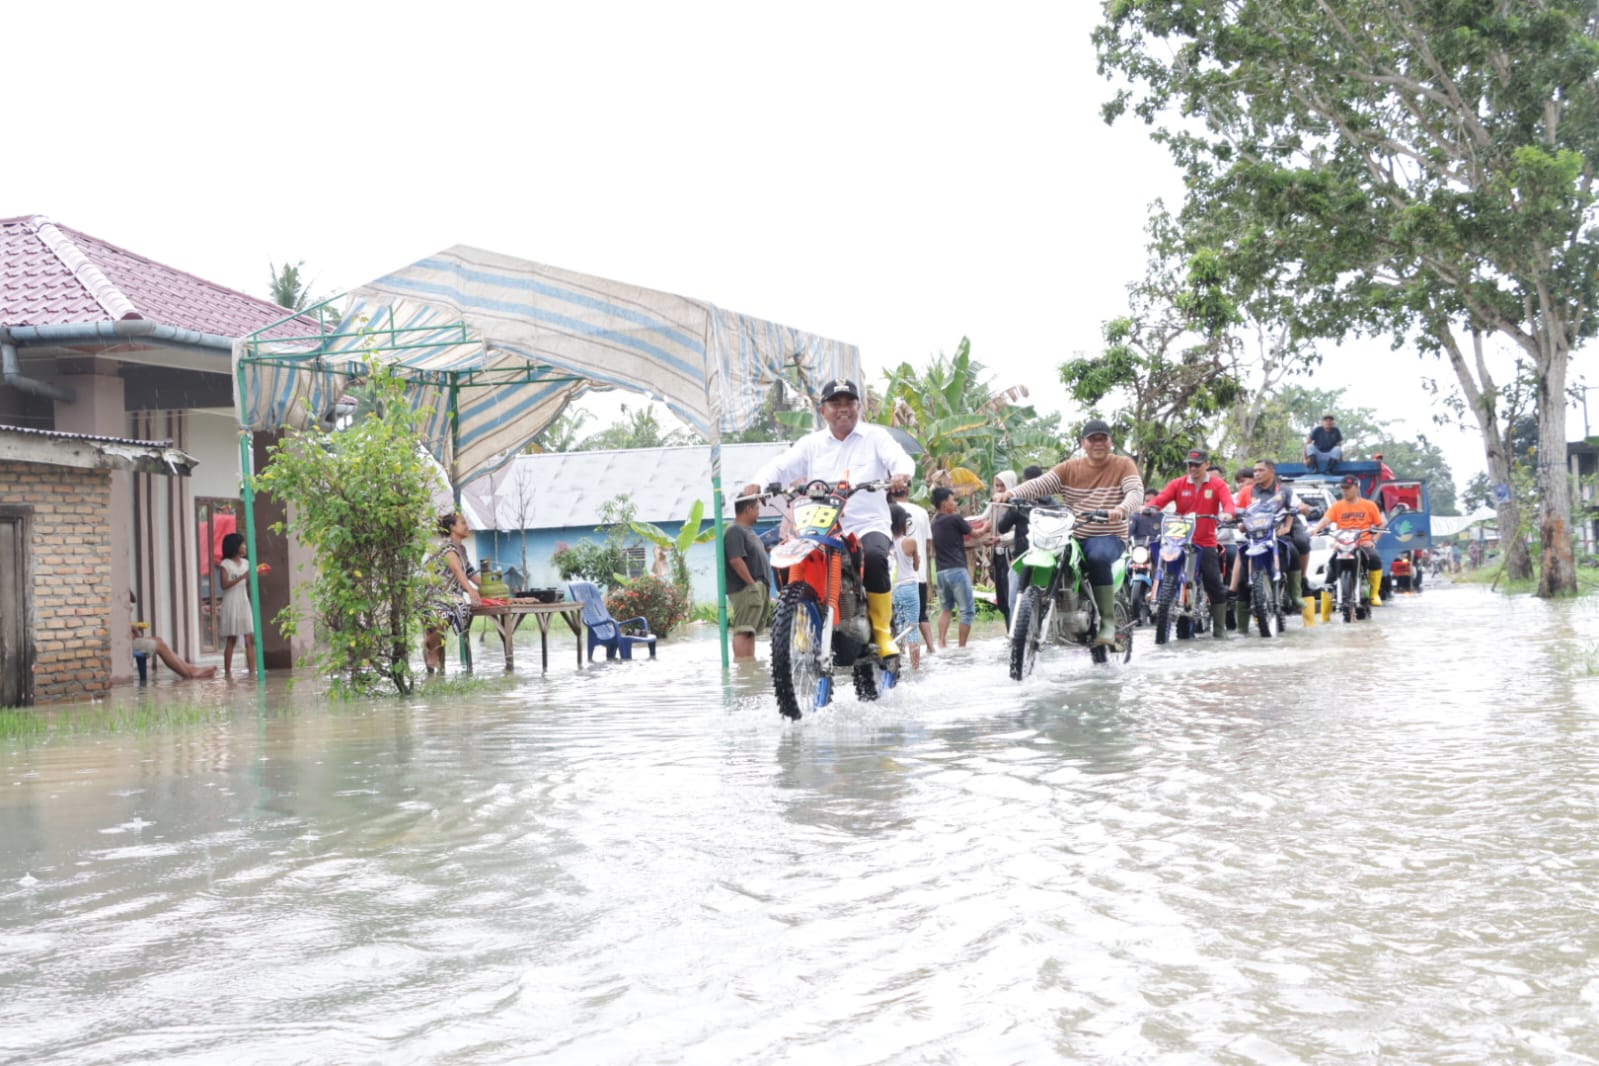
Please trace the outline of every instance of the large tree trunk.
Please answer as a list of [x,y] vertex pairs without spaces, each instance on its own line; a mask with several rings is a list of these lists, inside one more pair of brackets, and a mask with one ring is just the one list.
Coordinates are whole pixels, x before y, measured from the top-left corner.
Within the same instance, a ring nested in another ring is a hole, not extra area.
[[1486,362],[1481,333],[1473,332],[1475,373],[1465,358],[1452,331],[1446,326],[1434,330],[1455,372],[1468,405],[1476,420],[1481,435],[1491,487],[1506,486],[1511,490],[1503,501],[1495,500],[1501,548],[1507,575],[1514,580],[1529,580],[1533,575],[1533,566],[1521,525],[1520,507],[1515,497],[1511,472],[1510,449],[1497,417],[1497,390]]
[[1537,484],[1541,506],[1541,570],[1538,595],[1545,598],[1577,594],[1578,589],[1571,526],[1572,502],[1567,467],[1566,418],[1566,376],[1568,353],[1557,339],[1547,336],[1541,339],[1552,349],[1540,354],[1538,386],[1538,429]]

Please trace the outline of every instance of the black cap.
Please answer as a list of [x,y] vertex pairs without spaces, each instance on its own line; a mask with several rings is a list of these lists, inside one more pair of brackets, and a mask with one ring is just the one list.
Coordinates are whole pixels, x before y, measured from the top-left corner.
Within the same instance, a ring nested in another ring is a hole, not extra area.
[[1187,452],[1186,461],[1186,465],[1203,465],[1208,459],[1208,453],[1202,449],[1194,449]]
[[822,402],[840,395],[845,395],[853,399],[860,400],[860,395],[856,385],[851,379],[833,379],[824,385],[820,395]]
[[1084,426],[1080,435],[1082,439],[1098,434],[1111,435],[1111,427],[1105,420],[1095,418],[1088,421]]
[[1359,479],[1352,475],[1346,475],[1341,480],[1340,484],[1343,486],[1359,486]]

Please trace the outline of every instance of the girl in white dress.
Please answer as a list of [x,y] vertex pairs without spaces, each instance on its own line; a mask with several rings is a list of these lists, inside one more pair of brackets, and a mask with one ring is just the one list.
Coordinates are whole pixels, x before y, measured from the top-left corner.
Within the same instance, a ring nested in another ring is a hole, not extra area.
[[248,589],[249,562],[245,556],[244,537],[236,532],[223,537],[220,583],[223,591],[220,609],[220,634],[226,637],[224,649],[224,676],[232,678],[231,663],[237,640],[242,636],[244,645],[244,671],[251,674],[254,661],[253,621]]

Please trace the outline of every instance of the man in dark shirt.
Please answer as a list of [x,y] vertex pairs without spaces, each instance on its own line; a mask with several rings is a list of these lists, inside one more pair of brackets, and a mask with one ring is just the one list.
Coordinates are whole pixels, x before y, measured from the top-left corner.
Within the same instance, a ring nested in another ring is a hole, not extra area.
[[954,610],[958,605],[961,611],[958,646],[965,647],[975,615],[975,599],[966,556],[966,538],[981,533],[986,526],[985,522],[971,523],[956,510],[957,504],[952,489],[941,486],[933,490],[931,500],[936,512],[932,521],[932,537],[937,574],[937,582],[943,608],[940,615],[938,633],[940,647],[947,647],[947,633]]
[[1331,473],[1342,456],[1341,442],[1343,438],[1340,430],[1336,427],[1334,415],[1328,414],[1323,416],[1321,424],[1313,429],[1306,441],[1306,462],[1309,467],[1322,473]]
[[754,659],[756,635],[766,628],[770,617],[769,564],[766,546],[753,529],[758,518],[760,505],[758,499],[739,499],[735,505],[735,521],[723,532],[726,561],[726,577],[731,618],[732,648],[735,659]]

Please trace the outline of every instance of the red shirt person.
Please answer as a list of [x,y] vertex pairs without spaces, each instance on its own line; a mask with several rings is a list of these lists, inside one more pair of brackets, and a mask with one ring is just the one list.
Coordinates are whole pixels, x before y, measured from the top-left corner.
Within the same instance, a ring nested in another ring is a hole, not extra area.
[[1199,572],[1211,605],[1214,638],[1224,639],[1226,631],[1224,621],[1227,599],[1226,590],[1222,582],[1217,544],[1217,520],[1221,514],[1236,516],[1236,507],[1226,480],[1206,470],[1208,455],[1202,448],[1189,451],[1185,460],[1186,476],[1172,480],[1149,503],[1158,509],[1175,502],[1177,513],[1210,519],[1195,522],[1193,542],[1199,549]]

